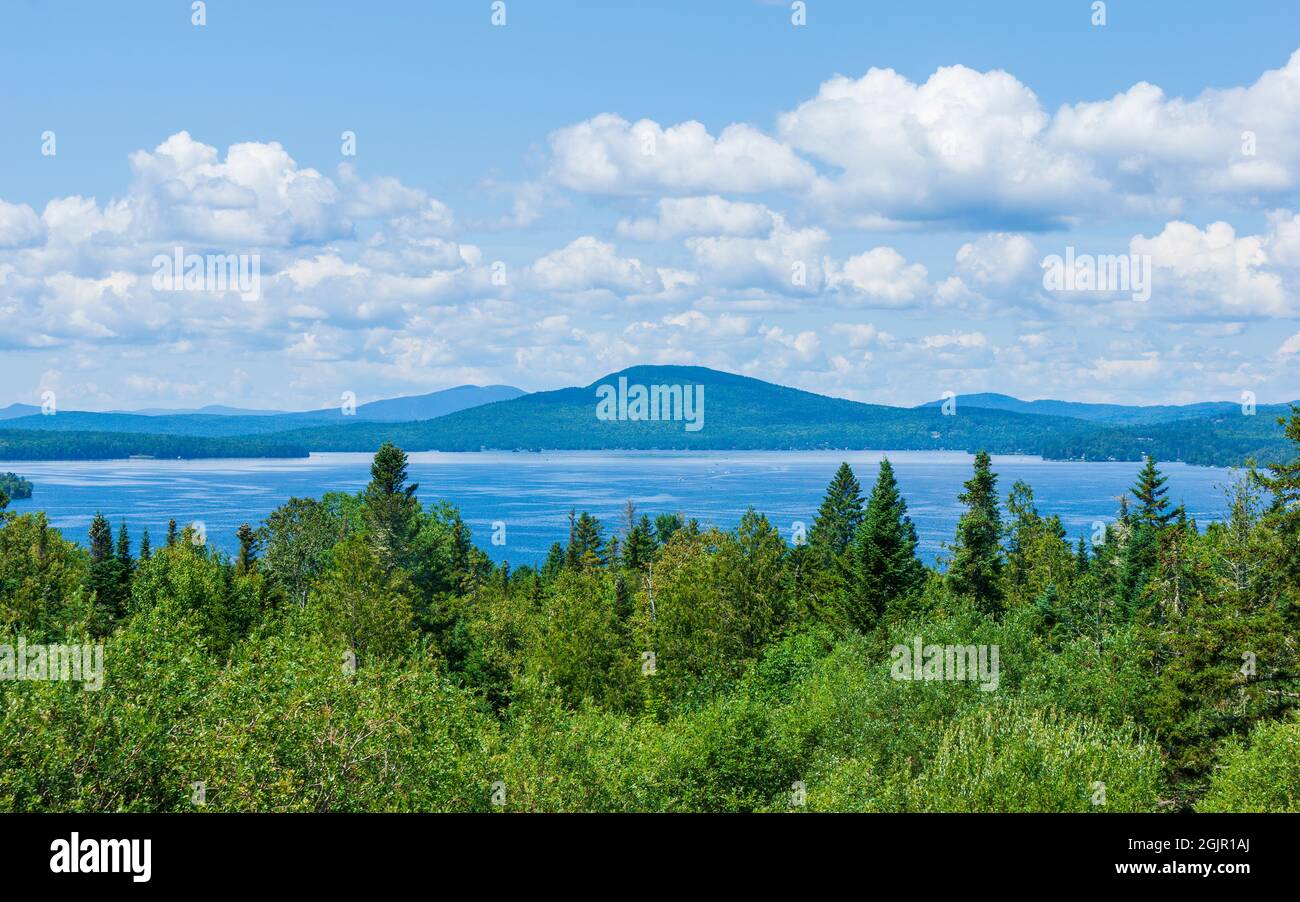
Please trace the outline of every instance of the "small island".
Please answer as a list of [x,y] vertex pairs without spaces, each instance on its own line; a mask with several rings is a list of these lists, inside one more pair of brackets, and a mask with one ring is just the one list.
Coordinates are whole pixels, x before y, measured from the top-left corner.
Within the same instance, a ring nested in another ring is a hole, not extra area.
[[30,499],[33,487],[31,482],[24,479],[11,472],[0,474],[0,492],[11,500]]

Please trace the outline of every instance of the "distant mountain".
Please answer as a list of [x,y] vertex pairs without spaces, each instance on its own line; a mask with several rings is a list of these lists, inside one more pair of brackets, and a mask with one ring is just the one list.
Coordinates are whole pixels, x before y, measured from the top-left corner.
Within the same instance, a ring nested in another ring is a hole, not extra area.
[[[326,429],[306,428],[283,434],[284,439],[319,450],[368,451],[389,440],[408,450],[549,449],[810,449],[817,448],[962,449],[986,447],[1001,453],[1033,453],[1049,434],[1072,433],[1086,427],[1071,419],[972,409],[967,416],[949,417],[934,409],[904,409],[838,399],[701,367],[643,366],[612,373],[586,386],[532,394],[418,423],[357,423]],[[597,415],[598,389],[602,386],[618,387],[621,378],[628,385],[704,386],[703,429],[688,431],[685,421],[600,420]]]
[[[406,422],[432,419],[485,404],[515,399],[527,394],[522,390],[511,386],[501,385],[482,386],[463,385],[427,394],[374,401],[358,405],[355,410],[355,419],[363,421]],[[345,419],[341,407],[289,415],[309,419]]]
[[192,437],[260,436],[316,425],[334,426],[354,422],[383,422],[432,419],[482,404],[521,397],[525,392],[514,387],[498,385],[483,387],[465,385],[423,395],[374,401],[356,406],[355,415],[344,415],[341,407],[304,412],[282,413],[213,406],[190,412],[152,410],[112,413],[61,411],[53,416],[40,416],[38,408],[32,408],[36,415],[30,414],[6,421],[5,429],[145,434],[161,434]]
[[37,406],[19,403],[15,403],[0,409],[0,420],[6,420],[25,417],[40,413],[41,408]]
[[[1291,452],[1274,415],[1243,416],[1239,405],[1225,405],[1226,413],[1189,416],[1186,408],[1170,408],[1183,414],[1160,425],[1096,422],[1077,417],[1050,415],[1037,408],[1022,412],[959,403],[956,416],[945,416],[936,405],[900,408],[836,399],[703,367],[636,367],[608,375],[586,386],[532,394],[514,400],[486,405],[423,423],[357,423],[330,429],[308,428],[285,433],[282,438],[318,451],[372,451],[390,440],[409,451],[638,449],[754,450],[841,449],[951,450],[1036,454],[1052,459],[1139,460],[1148,453],[1160,459],[1212,465],[1238,465],[1251,457],[1262,462],[1290,458]],[[598,388],[618,385],[621,378],[629,385],[704,385],[704,428],[688,431],[683,421],[600,420],[597,416]]]
[[[1185,405],[1158,405],[1144,406],[1045,400],[1025,401],[1008,395],[996,393],[972,393],[956,397],[959,412],[965,407],[1002,410],[1024,413],[1067,417],[1091,421],[1118,424],[1152,423],[1205,415],[1231,415],[1243,412],[1239,402],[1203,402]],[[1286,415],[1289,405],[1258,405],[1255,414],[1265,416]],[[920,407],[941,407],[945,402],[941,399],[925,403]]]
[[[362,404],[353,418],[334,410],[265,416],[193,414],[148,417],[137,414],[61,413],[53,417],[31,416],[7,421],[0,435],[0,460],[122,456],[299,456],[311,451],[374,451],[386,440],[412,451],[663,449],[667,450],[951,450],[1040,455],[1049,459],[1136,461],[1149,454],[1160,460],[1224,466],[1291,459],[1293,452],[1276,418],[1288,409],[1274,404],[1246,417],[1238,404],[1225,403],[1145,408],[1052,401],[1023,402],[1005,395],[959,396],[956,415],[947,417],[937,403],[907,409],[839,399],[701,367],[641,366],[610,374],[586,386],[529,394],[504,386],[462,387],[431,395]],[[672,417],[642,420],[636,386],[668,388]],[[684,417],[682,400],[696,400],[701,389],[704,403]]]

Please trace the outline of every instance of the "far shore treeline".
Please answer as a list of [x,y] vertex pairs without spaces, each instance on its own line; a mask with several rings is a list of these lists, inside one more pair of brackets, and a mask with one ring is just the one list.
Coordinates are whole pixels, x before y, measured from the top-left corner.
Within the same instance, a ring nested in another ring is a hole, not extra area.
[[[235,556],[215,552],[194,528],[173,521],[164,536],[134,535],[96,515],[85,548],[60,536],[41,513],[0,512],[0,811],[1276,811],[1300,809],[1300,412],[1294,407],[1284,425],[1288,454],[1242,473],[1226,492],[1223,521],[1202,526],[1171,502],[1156,458],[1135,466],[1133,487],[1100,533],[1071,545],[1056,514],[1039,510],[1030,484],[1000,485],[990,455],[980,450],[959,498],[964,510],[938,568],[917,560],[917,535],[888,459],[871,475],[841,464],[803,542],[789,543],[752,507],[733,531],[707,529],[675,512],[627,508],[616,523],[571,510],[568,535],[537,568],[492,563],[453,506],[421,504],[398,446],[381,446],[363,492],[291,499],[260,523],[240,526]],[[11,651],[43,644],[103,643],[103,687],[49,678]]]

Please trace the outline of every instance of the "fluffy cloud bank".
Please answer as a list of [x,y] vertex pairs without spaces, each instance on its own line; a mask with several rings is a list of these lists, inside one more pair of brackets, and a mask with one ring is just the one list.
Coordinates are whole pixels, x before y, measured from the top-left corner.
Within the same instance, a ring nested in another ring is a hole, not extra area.
[[[839,393],[902,402],[889,386],[896,373],[933,370],[970,391],[976,381],[1006,377],[1049,386],[1071,378],[1099,385],[1154,384],[1173,377],[1231,387],[1263,373],[1294,375],[1297,343],[1291,322],[1269,337],[1267,353],[1210,360],[1199,342],[1238,338],[1259,322],[1300,318],[1300,53],[1248,86],[1181,99],[1143,83],[1113,97],[1048,109],[1012,73],[945,66],[917,83],[889,69],[832,78],[765,128],[742,123],[711,132],[697,121],[668,125],[605,114],[551,132],[542,169],[517,195],[515,212],[496,227],[529,230],[555,208],[566,214],[499,248],[481,247],[448,203],[389,175],[364,174],[348,162],[326,171],[300,165],[280,143],[244,142],[219,150],[182,131],[128,158],[124,194],[106,200],[68,195],[35,206],[0,200],[0,344],[73,381],[115,352],[116,381],[131,391],[203,395],[202,379],[127,371],[157,354],[241,363],[230,385],[258,382],[243,367],[244,357],[293,370],[291,389],[317,392],[341,371],[407,385],[510,380],[518,373],[543,373],[547,385],[638,362],[700,363]],[[1045,291],[1041,261],[1101,234],[1107,247],[1077,247],[1078,254],[1131,253],[1152,262],[1152,293],[1145,305],[1111,294]],[[257,303],[210,291],[158,291],[150,277],[153,258],[181,246],[199,254],[258,254],[264,283]],[[1179,335],[1115,344],[1111,337],[1158,330]],[[85,377],[84,395],[108,399],[111,390]],[[1091,234],[1080,242],[1068,231],[1083,221]]]
[[840,223],[876,228],[905,223],[943,223],[977,228],[1038,229],[1067,226],[1081,217],[1121,213],[1172,217],[1211,202],[1251,205],[1261,198],[1289,202],[1300,182],[1300,50],[1280,68],[1266,72],[1250,86],[1205,92],[1192,99],[1170,98],[1157,86],[1142,82],[1113,97],[1046,110],[1032,89],[1004,70],[982,72],[963,66],[941,67],[919,84],[890,69],[871,69],[859,78],[837,76],[823,83],[812,97],[779,116],[773,136],[747,124],[733,124],[714,137],[697,121],[667,126],[645,119],[633,124],[613,114],[602,114],[551,134],[552,178],[568,189],[593,194],[722,194],[791,191]]
[[788,147],[746,124],[731,125],[714,138],[700,122],[687,122],[666,128],[648,119],[633,124],[614,114],[603,114],[586,121],[555,131],[549,139],[553,157],[552,178],[569,189],[600,194],[678,194],[751,192],[799,188],[812,182],[813,168]]

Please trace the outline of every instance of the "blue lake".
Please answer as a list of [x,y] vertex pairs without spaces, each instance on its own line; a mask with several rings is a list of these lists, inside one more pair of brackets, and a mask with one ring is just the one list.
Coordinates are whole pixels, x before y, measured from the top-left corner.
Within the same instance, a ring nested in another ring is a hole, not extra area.
[[[618,531],[623,505],[630,498],[643,513],[680,512],[705,524],[731,529],[749,506],[767,515],[788,541],[796,520],[810,525],[826,487],[840,462],[847,459],[868,494],[883,452],[636,452],[450,453],[411,453],[409,472],[424,503],[445,500],[457,505],[473,531],[475,543],[496,559],[521,564],[541,561],[552,543],[566,539],[568,509],[587,510]],[[14,471],[35,483],[33,498],[11,504],[15,512],[42,510],[65,535],[84,544],[92,515],[101,510],[114,525],[125,519],[135,543],[146,526],[155,545],[164,538],[168,519],[204,522],[209,543],[228,552],[236,546],[234,531],[243,522],[255,525],[291,496],[318,496],[330,490],[357,492],[369,481],[370,454],[321,453],[302,460],[273,460],[0,462],[0,471]],[[1059,514],[1072,539],[1090,533],[1093,521],[1114,519],[1120,495],[1128,491],[1141,465],[1137,463],[1045,461],[1027,456],[994,456],[1002,497],[1018,478],[1032,485],[1040,512]],[[922,555],[930,563],[952,537],[961,509],[956,497],[971,471],[972,456],[958,452],[888,452],[920,537]],[[1230,470],[1163,463],[1172,504],[1183,503],[1200,525],[1224,517],[1224,487],[1233,478]],[[491,544],[493,522],[505,523],[505,545]]]

